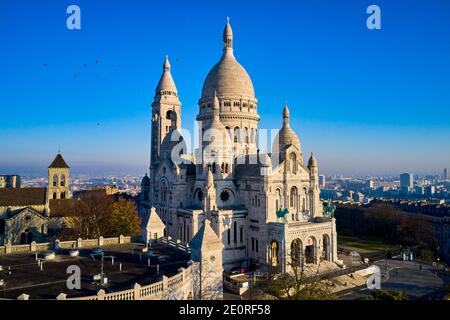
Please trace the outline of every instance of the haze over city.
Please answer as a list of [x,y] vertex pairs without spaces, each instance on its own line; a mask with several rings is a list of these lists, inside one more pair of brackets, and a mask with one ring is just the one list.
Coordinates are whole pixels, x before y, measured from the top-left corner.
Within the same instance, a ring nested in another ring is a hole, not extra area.
[[383,11],[383,28],[378,32],[370,32],[366,27],[368,1],[316,1],[308,3],[287,0],[284,4],[261,1],[229,1],[226,10],[216,2],[180,3],[162,12],[163,1],[130,1],[134,4],[124,7],[119,1],[77,1],[82,9],[82,29],[71,33],[67,30],[65,10],[70,2],[8,1],[0,3],[0,34],[3,48],[0,61],[0,151],[0,173],[46,174],[46,167],[60,148],[75,173],[104,174],[143,174],[148,171],[150,148],[150,107],[165,55],[169,55],[182,106],[183,127],[192,132],[202,85],[208,69],[220,56],[221,34],[226,15],[230,16],[236,35],[234,46],[237,57],[246,67],[254,83],[261,117],[260,128],[279,128],[282,107],[286,100],[292,113],[291,124],[299,136],[305,156],[314,150],[323,174],[348,174],[397,175],[402,172],[421,174],[441,174],[443,167],[450,167],[450,129],[448,125],[450,117],[450,43],[447,37],[450,26],[448,1],[378,1]]

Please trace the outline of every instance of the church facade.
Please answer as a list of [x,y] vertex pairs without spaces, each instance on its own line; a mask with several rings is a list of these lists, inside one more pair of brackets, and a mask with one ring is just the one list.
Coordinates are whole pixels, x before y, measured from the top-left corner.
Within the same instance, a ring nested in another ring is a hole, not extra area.
[[48,187],[26,188],[15,187],[13,188],[0,188],[0,246],[7,245],[29,244],[32,242],[42,242],[47,240],[48,234],[48,230],[60,225],[59,219],[53,219],[49,213],[54,212],[56,205],[71,199],[70,184],[70,168],[59,152],[48,168]]
[[258,103],[250,76],[244,68],[236,59],[233,49],[233,33],[228,20],[223,33],[223,53],[221,59],[210,71],[206,77],[198,104],[198,145],[193,154],[188,154],[186,143],[181,132],[181,103],[175,83],[171,74],[171,67],[167,56],[163,65],[163,72],[155,91],[151,119],[151,154],[150,173],[143,178],[139,210],[144,227],[154,209],[165,225],[164,235],[188,246],[206,222],[214,231],[221,243],[220,249],[222,253],[220,260],[227,271],[233,268],[254,266],[263,269],[276,268],[283,273],[294,265],[318,264],[322,261],[337,262],[337,247],[335,221],[333,217],[324,215],[323,205],[319,198],[318,163],[312,153],[308,158],[306,165],[299,138],[290,126],[290,112],[287,104],[280,111],[281,128],[275,138],[270,152],[261,152],[259,148],[259,120]]

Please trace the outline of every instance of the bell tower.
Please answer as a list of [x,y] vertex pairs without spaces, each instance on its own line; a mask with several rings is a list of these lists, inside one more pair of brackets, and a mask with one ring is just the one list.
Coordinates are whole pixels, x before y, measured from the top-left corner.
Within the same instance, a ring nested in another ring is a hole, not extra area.
[[150,168],[155,167],[159,160],[161,144],[164,138],[169,132],[173,124],[173,119],[175,119],[177,128],[181,128],[181,103],[178,97],[177,89],[171,74],[171,68],[168,57],[166,56],[163,66],[163,72],[155,91],[154,100],[152,104],[152,114],[151,137],[151,163]]
[[66,199],[71,198],[70,189],[70,179],[69,181],[70,168],[67,164],[64,159],[59,152],[53,161],[48,168],[48,199]]

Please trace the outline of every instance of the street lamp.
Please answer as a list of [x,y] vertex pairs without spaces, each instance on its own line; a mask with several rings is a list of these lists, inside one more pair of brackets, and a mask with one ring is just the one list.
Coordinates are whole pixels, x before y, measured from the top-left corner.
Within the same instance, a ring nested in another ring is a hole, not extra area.
[[386,246],[385,251],[385,268],[387,271],[388,267],[388,260],[387,262],[388,254],[388,250]]

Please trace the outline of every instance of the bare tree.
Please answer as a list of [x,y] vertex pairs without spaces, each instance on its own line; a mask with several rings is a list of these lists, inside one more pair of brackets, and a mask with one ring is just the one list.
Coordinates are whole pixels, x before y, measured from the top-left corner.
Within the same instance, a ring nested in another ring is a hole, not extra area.
[[336,299],[331,290],[330,286],[332,281],[326,279],[320,275],[320,263],[317,265],[309,265],[294,263],[289,263],[290,272],[279,274],[274,268],[269,272],[266,279],[255,281],[255,285],[250,290],[249,295],[254,299],[267,299],[270,297],[281,300],[329,300]]

